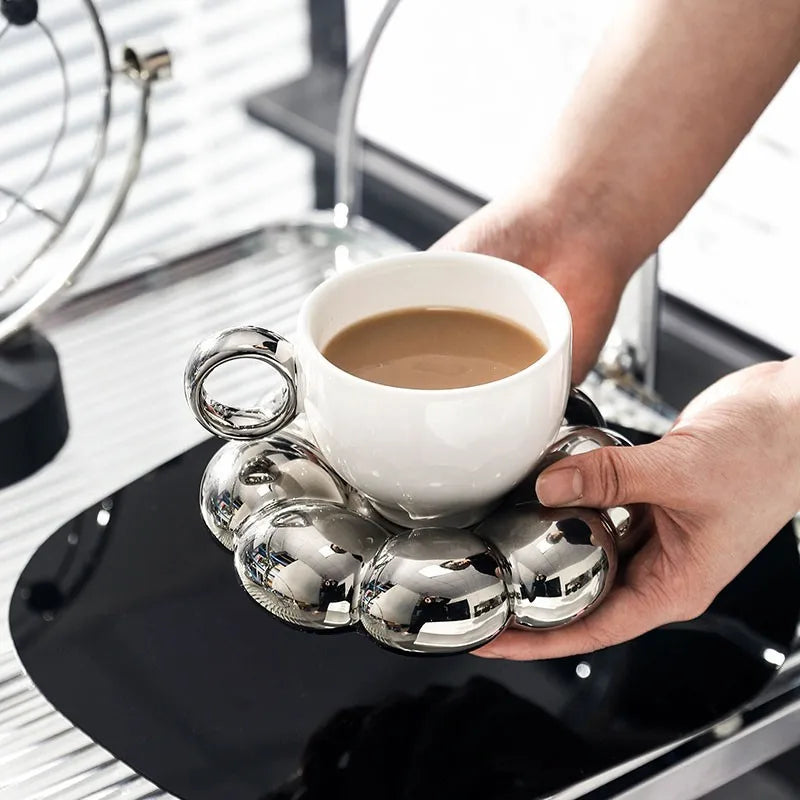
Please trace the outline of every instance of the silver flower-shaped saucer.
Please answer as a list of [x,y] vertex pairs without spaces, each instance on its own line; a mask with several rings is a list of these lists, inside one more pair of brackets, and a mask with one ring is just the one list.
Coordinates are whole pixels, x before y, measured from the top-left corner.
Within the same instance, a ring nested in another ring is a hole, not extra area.
[[[576,508],[554,510],[540,506],[533,496],[533,476],[472,529],[432,527],[408,530],[384,520],[364,497],[342,481],[324,461],[314,445],[297,434],[284,432],[256,442],[226,444],[211,461],[202,480],[201,503],[204,520],[217,539],[234,552],[235,569],[246,592],[276,617],[296,627],[321,632],[360,628],[381,645],[399,652],[415,654],[450,654],[469,651],[485,644],[510,625],[539,629],[565,625],[597,608],[614,583],[620,547],[630,526],[628,510],[619,510],[619,525],[607,512]],[[564,428],[540,462],[540,469],[562,456],[602,446],[627,444],[623,438],[601,428]]]

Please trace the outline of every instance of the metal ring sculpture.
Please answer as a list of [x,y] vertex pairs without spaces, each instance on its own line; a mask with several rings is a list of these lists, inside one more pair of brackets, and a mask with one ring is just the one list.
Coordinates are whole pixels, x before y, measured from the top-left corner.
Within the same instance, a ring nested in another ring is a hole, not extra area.
[[[91,0],[81,0],[100,62],[99,114],[96,121],[90,153],[74,191],[61,212],[35,202],[29,196],[48,176],[68,127],[71,87],[68,65],[53,29],[42,18],[37,0],[1,0],[0,9],[0,44],[10,41],[20,29],[32,27],[39,31],[50,46],[60,79],[60,120],[57,131],[33,175],[19,187],[0,185],[0,197],[8,201],[0,207],[0,229],[21,208],[50,224],[50,231],[36,247],[32,255],[13,267],[0,285],[0,343],[25,328],[38,313],[58,299],[64,289],[72,285],[90,262],[119,215],[140,167],[142,151],[147,137],[151,83],[170,75],[171,61],[169,53],[160,46],[138,49],[131,45],[125,45],[121,67],[113,69],[107,39],[97,11]],[[77,254],[53,265],[44,263],[44,258],[61,239],[90,190],[97,171],[105,155],[112,110],[112,93],[115,74],[125,75],[140,88],[135,127],[126,166],[110,199],[106,210],[82,239]]]

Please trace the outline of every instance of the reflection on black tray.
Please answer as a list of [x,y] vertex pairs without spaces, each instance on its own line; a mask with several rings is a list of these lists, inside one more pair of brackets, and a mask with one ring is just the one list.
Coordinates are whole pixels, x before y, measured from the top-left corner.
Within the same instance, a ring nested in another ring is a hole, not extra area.
[[[47,698],[75,724],[134,769],[178,797],[188,800],[243,800],[337,798],[531,798],[555,792],[627,758],[713,722],[748,700],[764,686],[793,637],[800,608],[800,567],[793,531],[784,529],[699,620],[656,631],[636,641],[588,656],[540,663],[515,663],[464,656],[435,659],[406,659],[376,648],[362,635],[310,635],[290,629],[255,605],[231,577],[230,556],[205,530],[196,504],[200,474],[219,443],[208,442],[167,464],[83,513],[48,539],[28,564],[14,593],[10,610],[12,635],[26,669]],[[781,604],[773,605],[775,585],[781,585]]]

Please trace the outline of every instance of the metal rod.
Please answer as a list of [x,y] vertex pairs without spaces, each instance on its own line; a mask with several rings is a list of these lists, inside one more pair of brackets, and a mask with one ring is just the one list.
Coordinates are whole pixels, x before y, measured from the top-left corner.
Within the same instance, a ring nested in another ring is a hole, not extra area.
[[0,313],[2,313],[3,292],[21,281],[23,275],[28,272],[51,247],[64,231],[88,192],[100,162],[105,154],[111,110],[111,84],[113,77],[108,42],[96,9],[91,0],[82,0],[95,32],[103,69],[100,91],[101,99],[101,113],[96,128],[94,140],[88,166],[84,172],[81,182],[69,205],[61,216],[61,224],[54,229],[25,264],[14,271],[0,288]]
[[33,189],[39,184],[49,171],[54,159],[55,153],[66,131],[68,118],[68,108],[71,97],[71,93],[64,56],[48,26],[47,26],[37,18],[36,23],[48,39],[54,51],[58,63],[62,81],[62,94],[61,117],[58,131],[51,144],[44,164],[20,193],[16,193],[13,201],[0,218],[0,226],[8,219],[18,204],[22,203],[29,208],[32,208],[24,198]]
[[142,82],[138,117],[134,142],[122,181],[106,214],[86,236],[80,249],[82,254],[72,263],[68,262],[56,270],[47,281],[30,298],[0,321],[0,341],[17,333],[27,325],[33,316],[54,300],[61,289],[70,286],[90,262],[110,229],[120,214],[130,189],[140,169],[142,151],[147,134],[149,117],[150,81]]
[[358,185],[356,163],[358,140],[356,129],[356,119],[365,77],[378,43],[400,0],[387,0],[372,29],[362,52],[348,73],[343,89],[337,124],[337,134],[335,150],[334,195],[334,224],[341,229],[347,225],[351,216],[359,212],[361,198]]
[[63,221],[52,212],[40,206],[34,204],[21,194],[7,187],[0,185],[0,193],[10,197],[14,200],[14,205],[20,205],[24,207],[29,211],[34,214],[42,216],[57,225],[63,225]]

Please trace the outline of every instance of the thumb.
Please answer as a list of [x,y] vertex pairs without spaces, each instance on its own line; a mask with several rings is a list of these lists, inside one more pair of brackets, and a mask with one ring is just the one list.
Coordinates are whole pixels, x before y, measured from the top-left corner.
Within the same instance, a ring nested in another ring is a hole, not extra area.
[[584,454],[564,458],[540,474],[536,482],[536,494],[541,503],[548,506],[582,506],[598,508],[606,508],[635,503],[659,503],[662,487],[673,472],[669,463],[671,454],[657,443],[632,447],[606,446]]

